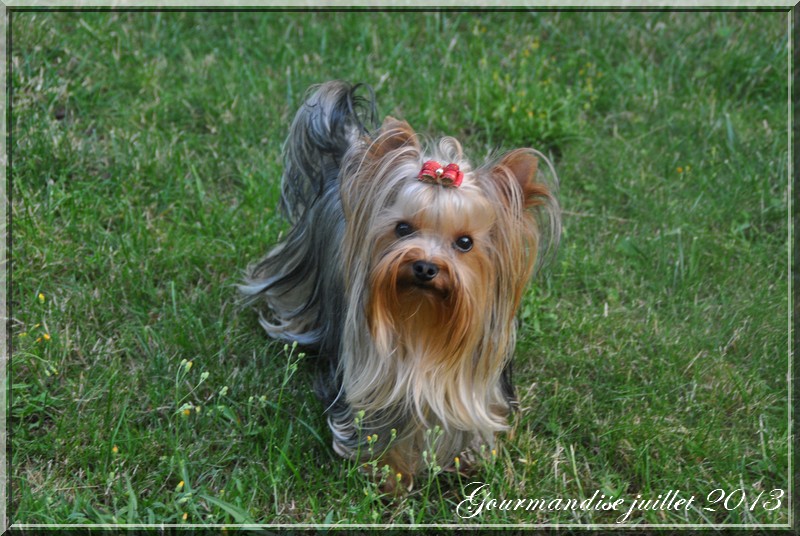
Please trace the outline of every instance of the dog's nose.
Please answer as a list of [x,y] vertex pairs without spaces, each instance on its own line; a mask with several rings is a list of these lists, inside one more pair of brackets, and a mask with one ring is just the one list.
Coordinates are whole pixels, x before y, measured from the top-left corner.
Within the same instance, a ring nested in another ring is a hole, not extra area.
[[419,281],[424,282],[430,281],[436,277],[440,269],[435,264],[425,261],[417,261],[413,263],[412,267],[414,275]]

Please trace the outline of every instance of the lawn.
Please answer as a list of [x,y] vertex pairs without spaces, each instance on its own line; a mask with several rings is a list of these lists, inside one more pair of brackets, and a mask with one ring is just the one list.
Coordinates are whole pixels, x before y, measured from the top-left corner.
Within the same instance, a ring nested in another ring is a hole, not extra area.
[[[10,520],[15,523],[62,524],[616,524],[633,505],[624,525],[788,524],[790,479],[788,86],[789,16],[788,12],[199,12],[14,10],[10,16],[10,332]],[[277,210],[282,142],[307,86],[336,77],[373,84],[381,113],[405,118],[420,132],[458,137],[475,163],[495,151],[530,145],[552,156],[559,174],[564,233],[556,260],[532,284],[523,304],[514,378],[522,404],[516,429],[472,476],[424,476],[410,495],[388,500],[355,464],[335,456],[321,405],[311,394],[312,358],[266,339],[253,312],[238,305],[235,287],[247,265],[265,252],[288,227]],[[545,508],[490,508],[463,519],[464,501],[477,485],[497,499],[541,499]],[[617,508],[558,508],[559,501],[591,499],[623,500]],[[685,503],[636,506],[678,490]]]

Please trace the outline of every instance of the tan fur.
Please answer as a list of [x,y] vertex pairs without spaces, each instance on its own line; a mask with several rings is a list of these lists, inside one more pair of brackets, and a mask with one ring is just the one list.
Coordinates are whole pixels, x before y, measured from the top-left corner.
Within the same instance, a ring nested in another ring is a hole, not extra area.
[[[533,215],[525,209],[542,204],[550,195],[545,185],[535,182],[538,159],[526,150],[512,152],[492,168],[474,171],[462,157],[460,145],[450,137],[440,143],[441,154],[423,156],[408,124],[389,118],[375,141],[356,148],[348,159],[352,168],[342,175],[342,197],[347,225],[343,253],[349,302],[340,365],[347,402],[355,412],[384,416],[386,423],[403,422],[397,438],[382,459],[400,473],[419,471],[423,448],[432,448],[440,463],[447,464],[472,443],[493,444],[495,433],[508,429],[509,404],[499,386],[501,374],[515,344],[514,317],[535,264],[540,231]],[[467,173],[461,188],[445,188],[414,180],[422,162],[430,157],[456,163]],[[436,264],[440,274],[424,289],[414,284],[410,266],[419,259]],[[436,445],[424,446],[422,434],[437,424],[444,432]],[[414,225],[414,236],[398,239],[394,233],[398,220]],[[466,253],[454,249],[453,241],[465,234],[474,240],[474,248]],[[383,423],[365,419],[371,430],[378,431]]]

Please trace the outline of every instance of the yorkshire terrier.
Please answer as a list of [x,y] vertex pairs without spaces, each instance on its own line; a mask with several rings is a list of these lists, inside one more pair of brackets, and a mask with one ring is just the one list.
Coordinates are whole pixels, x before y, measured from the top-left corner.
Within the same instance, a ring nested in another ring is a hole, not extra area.
[[[335,80],[315,88],[297,113],[285,143],[281,205],[293,227],[262,261],[250,267],[240,291],[261,310],[260,323],[270,336],[281,341],[295,342],[319,354],[322,372],[315,388],[327,408],[334,450],[343,457],[388,465],[400,485],[410,490],[414,478],[432,459],[440,467],[452,466],[455,458],[470,459],[481,445],[492,449],[497,432],[506,431],[517,404],[510,376],[517,329],[515,317],[527,285],[545,254],[554,252],[560,235],[560,213],[555,190],[558,181],[550,161],[533,149],[516,149],[473,169],[456,138],[444,137],[435,144],[424,144],[407,122],[388,117],[377,127],[372,89]],[[539,161],[546,162],[549,173],[539,172]]]

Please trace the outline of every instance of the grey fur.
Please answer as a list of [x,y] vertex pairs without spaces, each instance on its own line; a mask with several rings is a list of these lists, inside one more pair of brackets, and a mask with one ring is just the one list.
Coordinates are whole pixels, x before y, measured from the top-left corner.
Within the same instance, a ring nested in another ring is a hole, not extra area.
[[318,87],[307,99],[296,115],[284,146],[284,172],[281,185],[281,206],[293,225],[286,238],[258,263],[250,267],[245,282],[238,287],[249,303],[260,306],[261,324],[271,337],[282,341],[298,343],[326,355],[336,355],[341,331],[343,289],[337,260],[345,227],[338,187],[339,164],[344,154],[356,139],[368,131],[364,121],[374,123],[374,102],[356,96],[360,86],[338,81],[332,81]]

